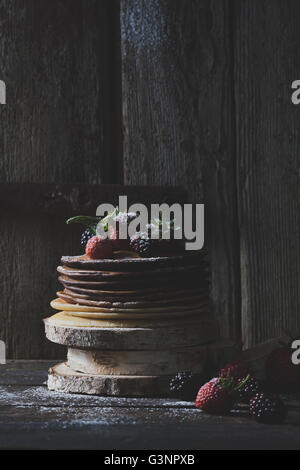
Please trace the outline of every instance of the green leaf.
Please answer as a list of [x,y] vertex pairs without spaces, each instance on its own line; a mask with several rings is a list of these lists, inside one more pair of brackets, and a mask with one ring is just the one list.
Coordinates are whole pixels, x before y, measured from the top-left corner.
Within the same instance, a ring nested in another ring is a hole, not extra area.
[[[106,216],[100,220],[99,221],[104,228],[105,232],[109,231],[108,230],[108,227],[109,221],[119,214],[119,210],[117,206],[112,212],[107,214],[107,216]],[[96,229],[96,233],[98,233],[97,231]]]
[[96,226],[99,222],[101,219],[100,217],[82,216],[76,216],[67,220],[66,222],[68,225],[74,223],[81,224],[88,228],[93,235],[96,235]]
[[242,387],[243,387],[248,380],[249,380],[250,376],[250,374],[248,374],[244,380],[235,388],[235,391],[237,391]]
[[101,219],[100,217],[83,216],[79,215],[81,216],[76,216],[71,218],[66,221],[66,224],[79,223],[87,226],[94,225],[98,224]]

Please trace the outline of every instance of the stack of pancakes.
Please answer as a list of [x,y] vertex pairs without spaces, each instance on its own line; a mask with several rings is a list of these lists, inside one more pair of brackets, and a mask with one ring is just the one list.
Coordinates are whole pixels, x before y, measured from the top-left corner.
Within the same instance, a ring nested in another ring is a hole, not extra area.
[[198,315],[208,308],[208,277],[205,257],[202,253],[152,258],[142,258],[130,252],[117,252],[114,259],[92,260],[85,255],[77,257],[62,257],[62,264],[58,267],[59,281],[65,289],[57,293],[58,297],[51,305],[54,309],[58,309],[69,315],[97,319],[155,319],[159,320],[178,317],[185,318],[194,315]]
[[50,340],[68,347],[68,360],[50,370],[48,384],[49,389],[68,392],[121,396],[168,396],[170,378],[178,372],[186,370],[202,374],[208,362],[208,349],[217,336],[215,325],[209,307],[209,286],[206,256],[202,251],[151,258],[143,258],[131,252],[115,252],[113,259],[90,260],[87,256],[62,257],[58,272],[63,289],[57,293],[58,298],[51,302],[51,306],[60,312],[45,320],[46,337]]

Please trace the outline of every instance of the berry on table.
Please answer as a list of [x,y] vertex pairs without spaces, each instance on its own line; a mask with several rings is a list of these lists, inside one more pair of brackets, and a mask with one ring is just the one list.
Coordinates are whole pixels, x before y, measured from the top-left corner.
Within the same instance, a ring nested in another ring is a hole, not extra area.
[[220,414],[220,415],[228,413],[232,408],[238,397],[238,391],[248,380],[250,376],[245,377],[243,381],[238,384],[233,378],[228,375],[226,379],[221,377],[214,378],[200,388],[195,403],[196,407],[210,414]]
[[[263,391],[263,386],[262,382],[254,377],[251,376],[245,383],[241,385],[241,386],[238,390],[238,395],[241,401],[249,403],[250,399],[252,398],[258,393]],[[241,384],[243,381],[243,379],[239,379],[237,384]]]
[[86,254],[89,258],[94,259],[102,259],[111,258],[113,254],[113,251],[111,241],[108,239],[98,235],[91,238],[88,242],[86,246]]
[[219,373],[219,377],[226,378],[229,376],[236,380],[245,378],[249,373],[250,372],[249,367],[245,362],[240,360],[237,360],[233,362],[226,365],[221,369]]
[[284,420],[286,416],[287,412],[285,407],[281,399],[277,395],[267,394],[262,392],[255,395],[250,401],[250,414],[258,421],[263,423],[274,424],[281,424]]
[[218,378],[214,378],[202,386],[198,392],[196,399],[195,406],[200,409],[208,413],[213,414],[224,414],[229,412],[234,404],[234,396],[222,383],[222,379]]
[[184,400],[195,400],[199,386],[200,381],[201,379],[200,374],[194,374],[189,371],[180,372],[170,380],[170,391],[173,397],[180,398]]

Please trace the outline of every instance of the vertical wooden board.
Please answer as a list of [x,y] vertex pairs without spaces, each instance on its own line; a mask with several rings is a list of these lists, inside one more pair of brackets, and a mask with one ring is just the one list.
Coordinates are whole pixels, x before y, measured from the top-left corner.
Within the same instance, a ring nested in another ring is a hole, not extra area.
[[222,336],[238,337],[240,326],[239,245],[238,241],[235,175],[235,148],[233,106],[231,30],[230,25],[230,5],[228,1],[184,0],[122,0],[121,5],[121,28],[124,140],[124,175],[126,184],[180,184],[188,188],[191,202],[205,202],[206,212],[206,245],[210,248],[212,273],[212,295],[215,309],[221,328]]
[[237,126],[237,170],[239,202],[242,291],[242,327],[245,348],[283,334],[287,328],[294,335],[300,332],[299,301],[299,257],[300,253],[299,222],[299,157],[300,135],[299,130],[300,108],[291,103],[291,82],[299,78],[300,63],[299,44],[300,3],[296,0],[285,2],[278,0],[244,0],[235,2],[235,87]]
[[7,357],[17,359],[56,358],[65,356],[65,349],[52,344],[46,340],[42,320],[52,312],[49,302],[54,298],[59,285],[57,279],[56,267],[59,263],[61,253],[72,251],[76,253],[80,252],[79,235],[78,230],[68,230],[60,218],[50,217],[29,218],[13,215],[1,220],[1,241],[0,245],[1,267],[0,279],[1,283],[1,311],[0,338],[5,341],[7,350]]
[[1,143],[0,182],[99,183],[105,179],[104,170],[108,162],[114,167],[114,149],[110,148],[112,143],[116,147],[118,140],[109,130],[109,126],[117,129],[116,117],[112,114],[116,109],[112,96],[116,90],[111,89],[116,81],[111,76],[114,65],[116,39],[112,16],[118,14],[115,1],[79,0],[39,0],[0,0],[1,29],[0,34],[0,75],[7,85],[7,105],[1,107]]
[[[0,183],[75,183],[98,184],[103,182],[118,183],[121,179],[120,163],[121,131],[120,78],[119,67],[119,13],[118,2],[114,0],[0,0],[0,78],[7,83],[7,104],[0,107]],[[17,213],[1,214],[0,233],[1,270],[0,274],[1,306],[0,338],[6,341],[8,358],[24,359],[64,357],[63,349],[49,343],[45,338],[41,319],[49,314],[49,301],[55,294],[58,285],[55,269],[63,253],[80,251],[80,229],[65,227],[63,218],[37,213],[22,215],[22,203]],[[64,198],[58,187],[56,196],[64,205]]]

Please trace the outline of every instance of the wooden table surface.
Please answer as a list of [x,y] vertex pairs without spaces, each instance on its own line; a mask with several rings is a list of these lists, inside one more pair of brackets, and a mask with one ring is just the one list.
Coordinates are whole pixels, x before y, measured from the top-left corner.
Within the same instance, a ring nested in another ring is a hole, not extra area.
[[285,399],[290,409],[287,422],[283,425],[270,426],[257,423],[248,418],[247,408],[240,406],[227,417],[209,416],[196,409],[193,403],[168,399],[148,399],[112,398],[92,396],[72,395],[48,391],[45,385],[48,368],[54,364],[48,361],[10,361],[5,365],[0,365],[0,449],[101,449],[116,450],[131,449],[172,449],[177,450],[224,449],[300,449],[300,397],[293,396]]

